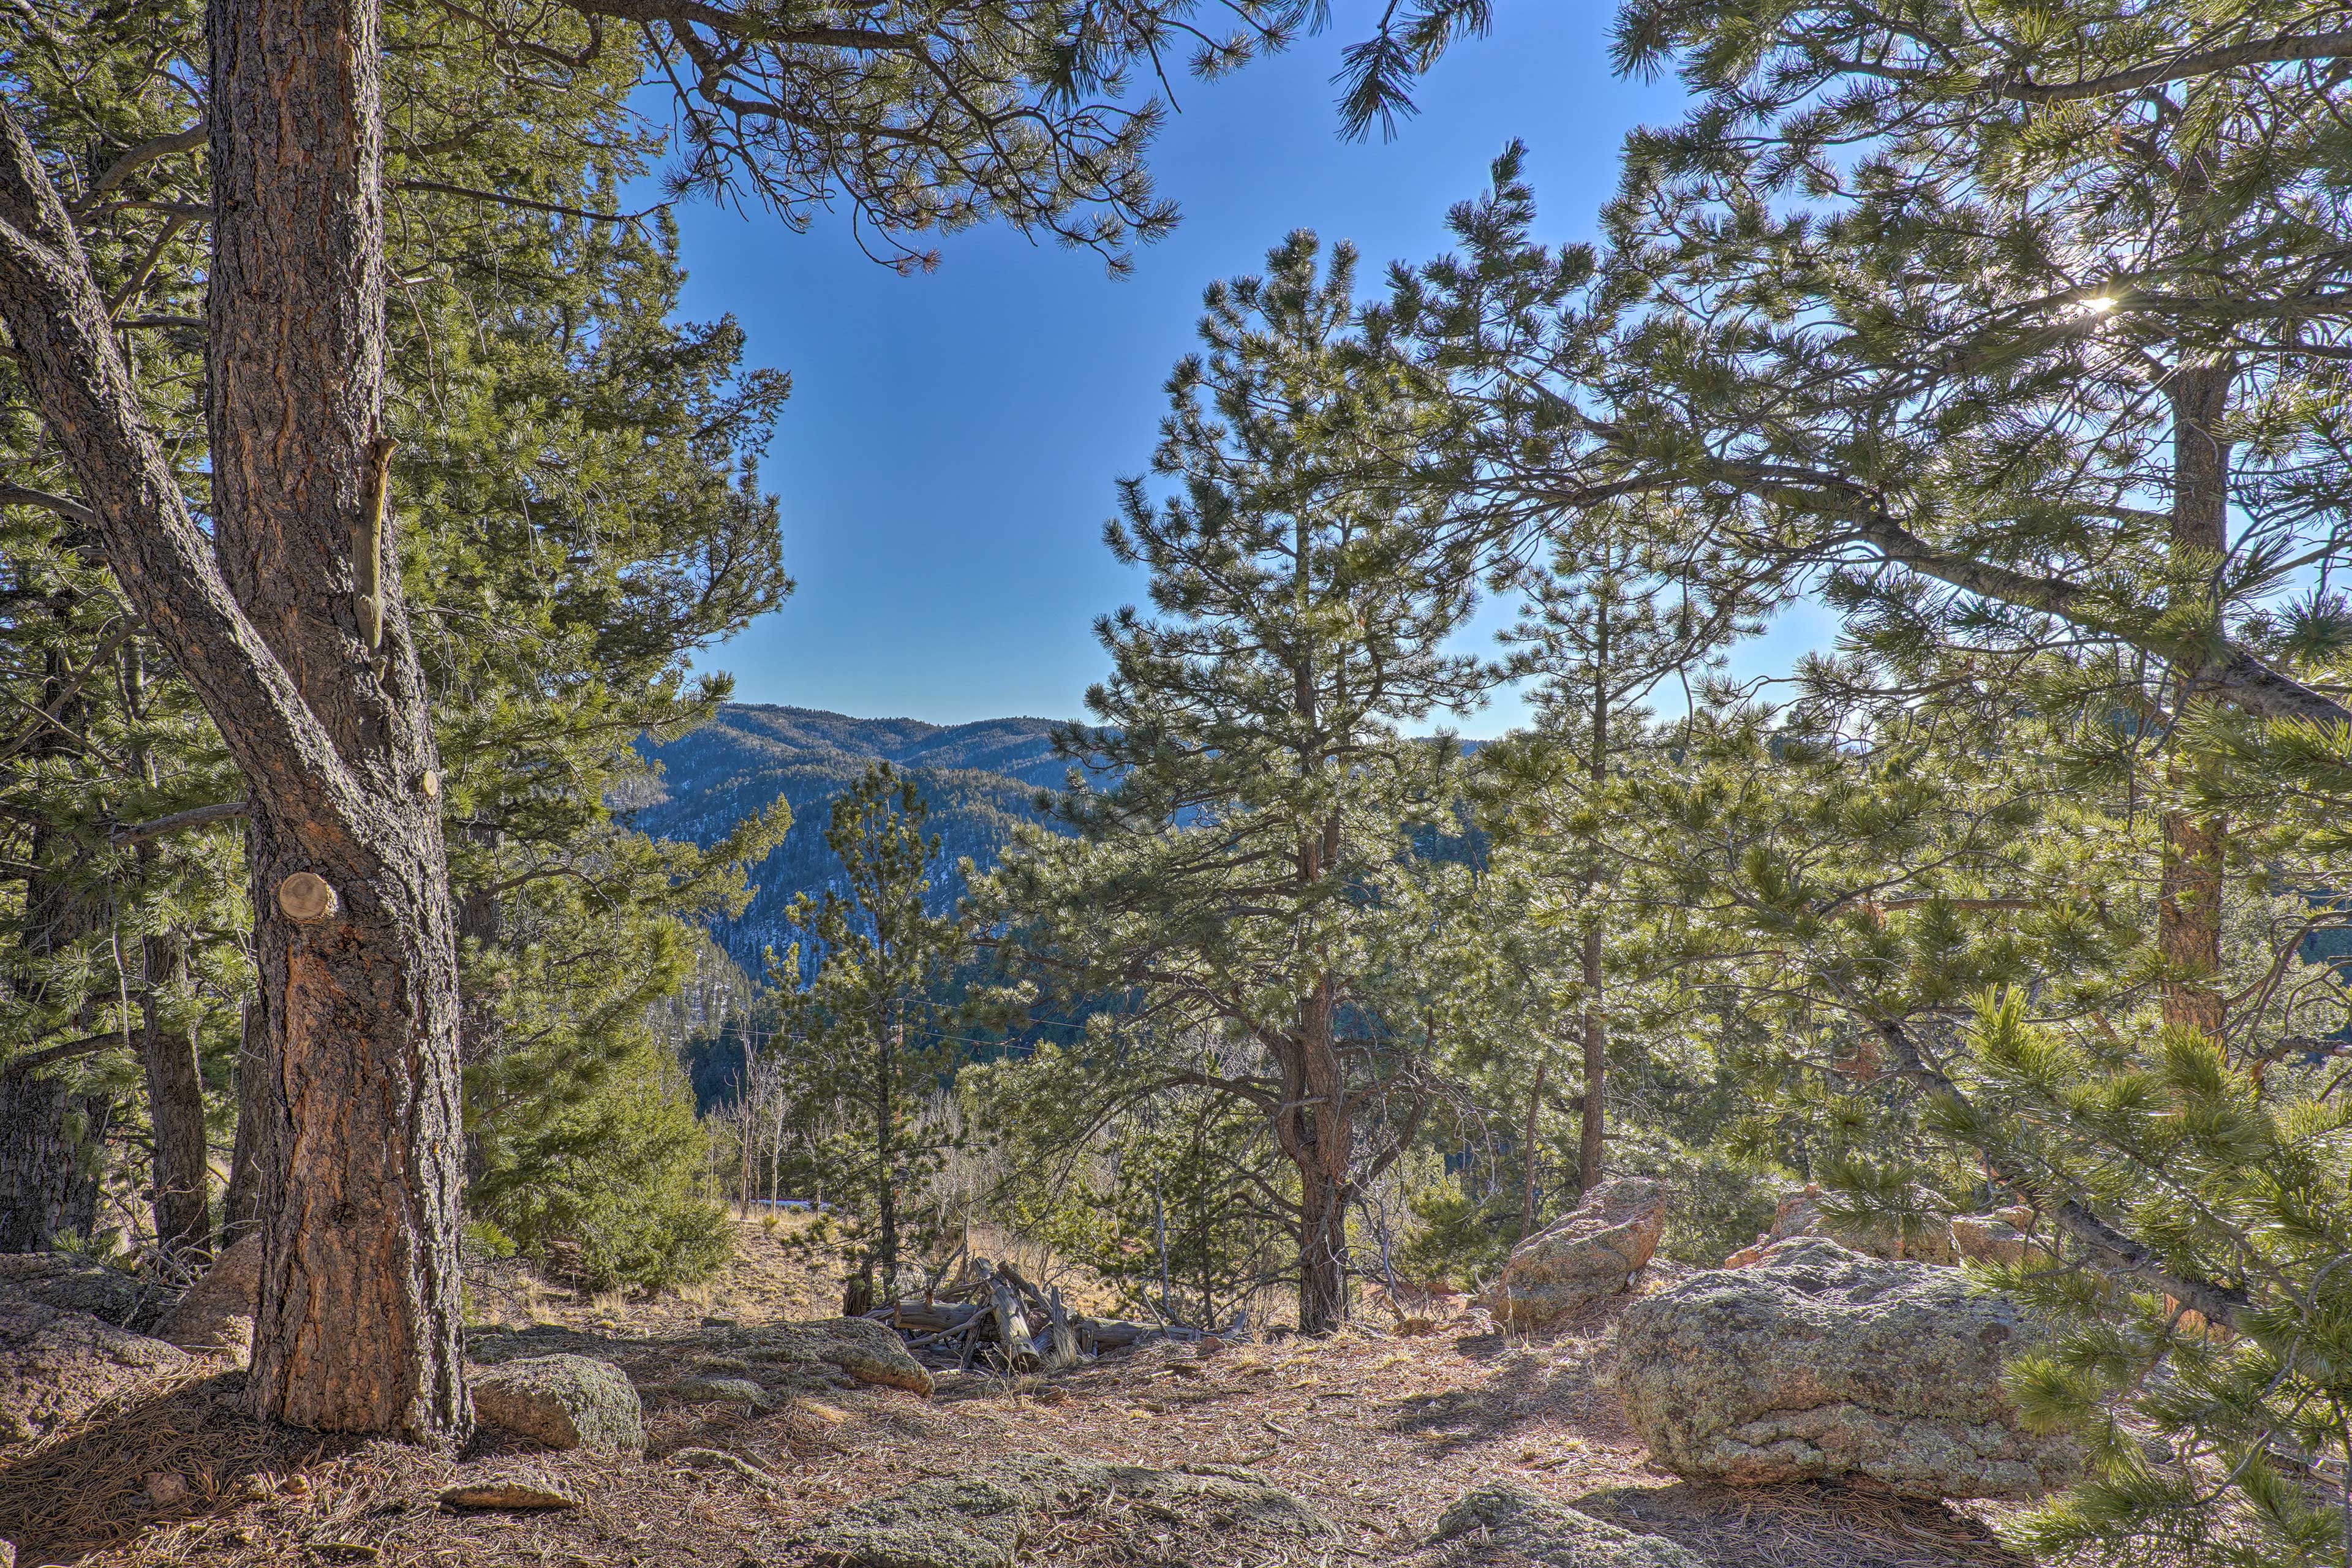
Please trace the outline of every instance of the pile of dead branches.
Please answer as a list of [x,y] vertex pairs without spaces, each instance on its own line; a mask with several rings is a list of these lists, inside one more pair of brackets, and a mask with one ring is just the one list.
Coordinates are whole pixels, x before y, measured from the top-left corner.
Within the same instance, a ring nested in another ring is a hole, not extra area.
[[951,1286],[928,1293],[923,1300],[880,1308],[866,1315],[900,1332],[912,1353],[930,1366],[1015,1373],[1057,1371],[1104,1353],[1127,1351],[1157,1339],[1196,1342],[1212,1335],[1229,1342],[1247,1337],[1247,1315],[1240,1313],[1231,1326],[1213,1331],[1175,1323],[1102,1320],[1067,1311],[1058,1288],[1034,1286],[1011,1262],[994,1263],[974,1257],[970,1268]]

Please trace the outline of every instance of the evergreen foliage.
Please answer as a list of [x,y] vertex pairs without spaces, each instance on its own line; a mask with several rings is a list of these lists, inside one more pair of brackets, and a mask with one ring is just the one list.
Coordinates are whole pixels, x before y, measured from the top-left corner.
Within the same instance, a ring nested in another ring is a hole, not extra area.
[[923,1115],[940,1076],[954,1059],[962,1005],[949,1000],[951,982],[971,955],[970,937],[956,920],[929,908],[940,840],[925,831],[927,814],[919,790],[887,763],[874,763],[854,789],[835,801],[825,838],[840,865],[845,891],[802,897],[793,911],[799,940],[769,967],[780,1001],[780,1044],[792,1086],[793,1125],[835,1131],[815,1157],[826,1166],[826,1189],[860,1224],[845,1312],[900,1300],[905,1265],[924,1239],[910,1233],[909,1213],[948,1147],[943,1131]]
[[[641,1015],[683,975],[688,926],[740,906],[742,864],[764,854],[784,821],[758,817],[705,849],[659,845],[614,823],[607,802],[644,772],[632,740],[690,728],[726,695],[725,681],[688,678],[687,658],[776,604],[784,592],[773,508],[751,467],[788,388],[779,374],[741,370],[739,330],[674,320],[681,273],[669,225],[593,220],[656,150],[623,100],[631,77],[615,57],[562,92],[499,68],[426,15],[394,9],[392,265],[404,279],[393,318],[394,505],[410,519],[401,565],[434,706],[461,931],[469,1120],[485,1220],[535,1246],[554,1215],[599,1204],[596,1182],[557,1194],[592,1123],[648,1142],[620,1157],[664,1166],[680,1130],[654,1128],[629,1102],[658,1081]],[[68,484],[14,389],[8,560],[21,587],[2,634],[25,697],[80,703],[68,724],[35,725],[56,762],[7,781],[30,838],[82,884],[65,951],[10,987],[10,1040],[26,1061],[78,1037],[119,1048],[148,1014],[195,1033],[220,1133],[248,987],[236,780],[202,710],[135,627],[78,522]],[[202,257],[172,213],[207,200],[202,163],[178,153],[131,156],[196,115],[189,89],[204,48],[194,9],[93,10],[74,33],[36,36],[8,58],[13,88],[87,191],[113,177],[90,239],[105,281],[136,297],[142,383],[194,491],[203,486]],[[128,1089],[121,1055],[90,1055],[74,1082]]]
[[1268,256],[1268,274],[1212,288],[1201,332],[1208,352],[1178,366],[1154,468],[1181,487],[1157,504],[1140,479],[1124,483],[1123,516],[1105,531],[1115,555],[1150,572],[1153,617],[1129,607],[1098,624],[1115,673],[1087,699],[1102,727],[1067,732],[1066,754],[1118,771],[1114,786],[1071,792],[1054,807],[1076,839],[1027,833],[981,900],[992,917],[1017,919],[1017,941],[1039,974],[1068,994],[1133,992],[1148,1058],[1120,1068],[1148,1085],[1206,1087],[1254,1109],[1297,1176],[1296,1194],[1270,1194],[1297,1235],[1301,1327],[1324,1332],[1346,1318],[1349,1207],[1412,1139],[1434,1092],[1433,1004],[1443,981],[1423,969],[1406,869],[1413,830],[1446,817],[1459,787],[1450,747],[1402,739],[1397,725],[1475,699],[1486,668],[1443,647],[1471,603],[1457,561],[1425,520],[1363,498],[1346,478],[1367,449],[1402,438],[1412,412],[1387,378],[1354,374],[1344,343],[1353,317],[1353,254],[1300,233]]

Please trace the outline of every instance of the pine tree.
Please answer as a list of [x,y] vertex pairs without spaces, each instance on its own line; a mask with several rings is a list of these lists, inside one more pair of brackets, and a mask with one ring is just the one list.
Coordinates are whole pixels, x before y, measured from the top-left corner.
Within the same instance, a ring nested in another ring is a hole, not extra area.
[[2276,870],[2233,879],[2224,909],[2239,943],[2220,980],[2239,997],[2222,1041],[2164,1015],[2169,969],[2156,934],[2167,810],[2243,805],[2243,795],[2168,797],[2147,786],[2182,773],[2244,788],[2247,774],[2199,758],[2225,737],[2272,732],[2227,724],[2128,767],[2088,768],[2077,727],[2039,701],[2040,683],[1980,694],[2008,717],[2004,743],[1988,747],[1971,714],[1851,705],[1843,679],[1790,711],[1703,711],[1675,758],[1636,778],[1633,800],[1654,864],[1676,870],[1683,979],[1755,1100],[1729,1143],[1823,1182],[1842,1216],[1915,1243],[1958,1209],[2021,1202],[2037,1215],[2032,1253],[1990,1280],[2037,1304],[2062,1327],[2056,1344],[2013,1373],[2011,1394],[2029,1419],[2080,1430],[2096,1459],[2092,1481],[2021,1528],[2043,1547],[2126,1553],[2157,1542],[2198,1563],[2335,1563],[2341,1552],[2340,1510],[2313,1493],[2315,1476],[2344,1442],[2343,1293],[2327,1286],[2352,1222],[2344,1154],[2352,1138],[2321,1037],[2345,1016],[2343,976],[2301,952],[2306,933],[2347,919],[2317,819],[2288,807],[2271,838]]
[[[775,604],[784,591],[772,510],[750,465],[787,390],[779,374],[741,371],[740,331],[672,320],[681,277],[669,226],[593,221],[657,146],[632,127],[609,68],[603,93],[546,103],[457,44],[409,32],[388,73],[399,180],[393,248],[404,308],[393,315],[394,488],[404,515],[433,525],[406,534],[404,564],[441,750],[443,809],[466,826],[454,847],[472,1198],[491,1224],[536,1239],[548,1215],[583,1212],[557,1190],[576,1163],[551,1132],[653,1073],[636,1011],[675,980],[686,930],[740,900],[739,864],[781,826],[763,822],[707,854],[650,846],[613,821],[605,802],[639,785],[645,770],[629,737],[689,728],[725,697],[724,680],[687,679],[686,658]],[[79,872],[115,909],[101,962],[80,963],[58,1026],[126,994],[141,1020],[197,1028],[216,1099],[235,1062],[250,981],[239,950],[242,789],[191,693],[141,635],[111,637],[122,604],[103,567],[73,551],[79,525],[54,457],[26,444],[10,556],[29,585],[53,582],[88,606],[64,624],[46,614],[8,623],[25,653],[74,626],[69,670],[108,647],[122,672],[82,682],[80,732],[48,730],[78,771],[13,775],[21,820],[76,835]],[[34,100],[56,102],[56,134],[137,143],[192,110],[165,77],[143,96],[90,97],[67,68],[86,56],[142,58],[163,37],[200,53],[193,16],[168,11],[93,18],[75,54],[26,54]],[[146,268],[141,300],[164,324],[201,309],[200,258],[136,205],[99,227],[126,268]],[[143,331],[142,382],[166,422],[194,423],[194,339],[167,323]],[[141,202],[185,206],[205,199],[200,165],[170,152],[136,161],[114,189]],[[173,931],[205,932],[163,1008],[111,972],[114,946],[176,974]],[[92,1020],[79,1081],[112,1086],[115,1136],[130,1124],[119,1042]],[[256,1182],[249,1139],[240,1139],[226,1208],[232,1225],[249,1220]],[[510,165],[530,168],[536,207],[469,197]],[[74,1042],[26,1020],[21,1062]],[[136,729],[114,715],[131,689],[144,692]],[[173,1095],[148,1097],[159,1130]]]
[[839,861],[845,892],[801,898],[792,914],[799,938],[770,975],[782,991],[779,1022],[799,1105],[792,1120],[805,1126],[830,1110],[855,1131],[836,1144],[828,1186],[846,1198],[866,1226],[844,1310],[856,1314],[901,1298],[901,1267],[913,1248],[907,1232],[910,1200],[937,1166],[945,1144],[938,1131],[922,1126],[921,1100],[954,1059],[961,1003],[953,982],[972,955],[970,937],[954,916],[929,910],[940,838],[925,834],[927,811],[917,785],[887,763],[876,763],[833,807],[825,839]]
[[1611,830],[1624,805],[1615,781],[1630,758],[1664,740],[1652,731],[1648,700],[1661,687],[1679,680],[1685,694],[1720,667],[1727,645],[1759,629],[1762,597],[1721,568],[1720,551],[1699,531],[1637,520],[1622,505],[1600,510],[1555,539],[1547,570],[1522,574],[1528,611],[1507,636],[1522,648],[1517,668],[1547,678],[1535,694],[1536,722],[1528,735],[1483,754],[1496,833],[1510,850],[1538,864],[1551,896],[1529,916],[1573,934],[1577,968],[1573,982],[1583,1083],[1577,1178],[1581,1192],[1598,1185],[1605,1171],[1611,950],[1629,957],[1634,942],[1611,942],[1610,924],[1633,921],[1643,900]]
[[1178,366],[1155,468],[1181,486],[1157,506],[1141,479],[1124,483],[1123,517],[1106,531],[1117,557],[1149,570],[1155,617],[1126,608],[1097,626],[1115,673],[1087,699],[1102,727],[1065,735],[1067,752],[1112,771],[1114,788],[1074,793],[1057,805],[1075,839],[1031,835],[1001,876],[988,908],[1018,916],[1020,940],[1042,972],[1078,992],[1135,991],[1152,1041],[1221,1043],[1207,1061],[1134,1063],[1133,1072],[1211,1087],[1255,1108],[1293,1169],[1301,1328],[1326,1332],[1346,1318],[1349,1205],[1412,1138],[1432,1090],[1423,1008],[1431,982],[1413,973],[1395,884],[1415,826],[1444,817],[1458,786],[1447,745],[1402,738],[1397,726],[1474,700],[1486,671],[1443,646],[1469,613],[1469,584],[1427,520],[1361,499],[1343,480],[1370,445],[1397,439],[1409,411],[1384,378],[1356,374],[1349,349],[1355,256],[1298,233],[1269,255],[1267,275],[1212,287],[1201,331],[1208,352]]

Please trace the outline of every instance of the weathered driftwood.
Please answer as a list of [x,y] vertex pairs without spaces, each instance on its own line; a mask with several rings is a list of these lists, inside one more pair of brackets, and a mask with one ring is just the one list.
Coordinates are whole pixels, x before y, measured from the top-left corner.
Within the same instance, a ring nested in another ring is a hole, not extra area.
[[1031,1345],[1032,1334],[1019,1292],[1001,1269],[990,1279],[989,1289],[997,1328],[997,1340],[1011,1370],[1034,1371],[1042,1360]]
[[1057,1289],[1039,1289],[1014,1265],[972,1257],[969,1279],[948,1293],[966,1300],[925,1299],[877,1309],[866,1315],[897,1330],[913,1351],[941,1366],[951,1364],[967,1370],[983,1361],[1007,1371],[1061,1370],[1102,1352],[1123,1351],[1160,1339],[1195,1343],[1212,1335],[1229,1340],[1248,1337],[1248,1316],[1243,1312],[1223,1329],[1205,1330],[1175,1323],[1097,1320],[1069,1312]]

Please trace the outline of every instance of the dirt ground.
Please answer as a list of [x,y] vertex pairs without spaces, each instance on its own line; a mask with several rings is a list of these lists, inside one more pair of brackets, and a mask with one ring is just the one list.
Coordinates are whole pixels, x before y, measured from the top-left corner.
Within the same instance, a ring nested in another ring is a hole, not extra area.
[[[803,1522],[846,1503],[1024,1451],[1160,1467],[1207,1463],[1244,1467],[1303,1499],[1339,1527],[1338,1541],[1301,1563],[1393,1562],[1414,1550],[1446,1504],[1486,1481],[1506,1480],[1641,1531],[1672,1538],[1723,1568],[1927,1568],[2022,1563],[1993,1541],[1987,1511],[1906,1503],[1876,1492],[1821,1486],[1738,1490],[1695,1486],[1650,1468],[1609,1386],[1610,1302],[1539,1341],[1489,1332],[1477,1316],[1405,1338],[1364,1329],[1323,1341],[1280,1340],[1201,1352],[1164,1344],[1046,1377],[950,1373],[933,1397],[865,1388],[771,1411],[647,1399],[648,1447],[643,1459],[551,1452],[490,1434],[459,1455],[288,1434],[246,1418],[236,1407],[241,1373],[214,1372],[119,1403],[0,1465],[0,1538],[17,1542],[20,1564],[530,1564],[536,1568],[761,1568],[806,1562],[785,1545]],[[823,1317],[836,1309],[838,1285],[756,1226],[743,1226],[736,1267],[713,1287],[653,1302],[572,1300],[516,1276],[473,1303],[483,1322],[539,1323],[547,1347],[611,1358],[645,1386],[677,1377],[724,1341],[728,1325]],[[450,1514],[436,1501],[444,1487],[497,1476],[555,1483],[582,1504],[565,1512]],[[688,1447],[718,1448],[747,1459],[771,1480],[681,1467],[669,1457]],[[1168,1563],[1139,1539],[1130,1562]]]

